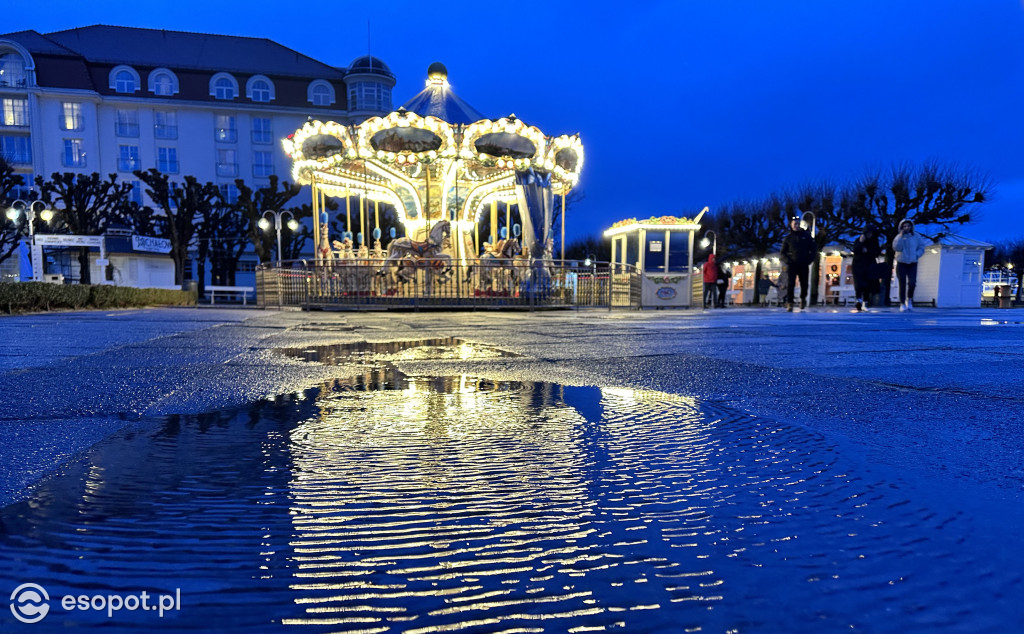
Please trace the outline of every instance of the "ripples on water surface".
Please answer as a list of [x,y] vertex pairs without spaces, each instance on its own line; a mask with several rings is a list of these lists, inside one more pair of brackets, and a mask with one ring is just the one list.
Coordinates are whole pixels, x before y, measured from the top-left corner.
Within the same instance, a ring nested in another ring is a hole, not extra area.
[[139,612],[116,612],[109,629],[269,630],[286,623],[292,629],[331,632],[685,632],[988,631],[1021,625],[1021,555],[1011,562],[985,559],[965,535],[963,515],[939,513],[909,501],[888,485],[849,474],[832,446],[820,436],[660,393],[482,380],[474,377],[406,377],[385,366],[368,365],[365,375],[238,410],[167,419],[159,430],[136,431],[104,442],[62,474],[42,484],[32,499],[3,509],[0,540],[5,587],[32,580],[48,589],[54,609],[36,628],[107,622],[106,613],[63,611],[54,596],[182,590],[182,610],[162,618]]

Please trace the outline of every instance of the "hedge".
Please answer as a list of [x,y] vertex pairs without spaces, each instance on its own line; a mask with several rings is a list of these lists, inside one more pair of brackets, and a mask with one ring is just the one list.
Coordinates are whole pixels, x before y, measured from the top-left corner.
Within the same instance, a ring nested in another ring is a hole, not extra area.
[[98,309],[140,307],[157,305],[194,306],[197,300],[196,292],[187,291],[100,285],[71,285],[34,282],[0,282],[0,310],[10,314],[17,312],[35,312],[59,309],[71,309],[94,308]]

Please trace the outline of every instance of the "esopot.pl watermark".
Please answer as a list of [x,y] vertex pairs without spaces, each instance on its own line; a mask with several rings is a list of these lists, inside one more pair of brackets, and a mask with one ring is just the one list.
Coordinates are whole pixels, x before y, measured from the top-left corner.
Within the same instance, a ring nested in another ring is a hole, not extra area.
[[[122,610],[156,612],[158,617],[162,618],[166,612],[181,611],[180,589],[176,589],[174,594],[154,594],[144,591],[128,594],[65,595],[59,602],[59,606],[66,611],[83,610],[106,611],[108,618],[112,618],[114,613]],[[42,620],[51,611],[50,598],[44,587],[34,583],[24,583],[16,588],[11,595],[11,611],[18,620],[24,623],[35,623]]]

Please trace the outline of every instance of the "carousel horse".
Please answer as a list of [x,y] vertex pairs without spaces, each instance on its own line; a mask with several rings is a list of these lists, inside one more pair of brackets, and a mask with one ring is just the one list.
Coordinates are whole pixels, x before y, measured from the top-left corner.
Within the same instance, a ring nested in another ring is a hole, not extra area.
[[335,258],[342,261],[351,260],[355,257],[353,250],[351,238],[344,237],[341,241],[336,240],[333,242],[333,246],[336,253]]
[[414,241],[407,237],[393,239],[389,244],[384,265],[378,270],[377,275],[396,277],[404,282],[411,281],[417,268],[440,271],[442,282],[453,273],[452,258],[447,252],[450,244],[450,221],[441,219],[432,227],[426,241]]
[[321,224],[320,231],[320,243],[317,245],[316,254],[317,259],[328,261],[332,258],[332,254],[328,237],[327,224]]
[[349,265],[353,263],[355,258],[351,239],[347,233],[342,233],[342,240],[337,240],[333,241],[334,253],[334,262],[332,269],[335,273],[334,278],[337,285],[337,290],[344,293],[351,292],[357,285]]
[[491,290],[494,282],[508,277],[514,285],[516,275],[513,267],[514,259],[521,254],[522,250],[518,241],[513,238],[499,239],[496,243],[485,243],[484,248],[485,252],[481,257],[479,262],[480,270],[480,279],[486,289]]

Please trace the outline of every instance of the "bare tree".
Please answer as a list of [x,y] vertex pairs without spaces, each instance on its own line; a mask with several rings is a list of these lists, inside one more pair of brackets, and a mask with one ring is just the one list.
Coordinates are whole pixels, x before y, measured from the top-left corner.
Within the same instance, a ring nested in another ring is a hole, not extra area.
[[14,173],[14,168],[4,157],[0,156],[0,215],[0,255],[0,263],[10,257],[18,247],[20,241],[21,229],[24,219],[16,223],[7,218],[5,211],[14,199],[13,190],[23,184],[24,180],[22,176]]
[[845,199],[850,205],[851,217],[846,221],[849,233],[866,224],[876,224],[885,241],[885,260],[887,275],[883,289],[883,297],[888,298],[894,256],[891,245],[903,220],[912,220],[923,235],[937,240],[950,233],[953,226],[971,223],[976,217],[975,207],[987,201],[990,196],[991,185],[988,178],[957,166],[928,163],[922,166],[899,165],[892,167],[888,173],[876,172],[870,173],[854,184]]
[[588,257],[592,257],[595,261],[606,262],[611,260],[611,244],[610,240],[599,235],[591,235],[575,239],[567,244],[566,249],[566,259],[571,260],[583,260]]
[[166,238],[172,243],[170,255],[175,265],[175,283],[180,285],[184,280],[184,264],[188,256],[188,249],[193,243],[200,219],[219,200],[220,192],[216,185],[210,182],[201,185],[194,176],[184,176],[184,183],[172,182],[167,175],[153,168],[146,171],[137,171],[133,173],[147,186],[146,192],[161,213],[155,217],[158,236]]
[[[107,180],[102,180],[98,172],[87,175],[66,172],[52,174],[51,180],[45,181],[40,177],[36,177],[36,184],[39,188],[41,199],[55,210],[55,223],[69,233],[77,235],[103,235],[111,222],[129,224],[129,196],[133,186],[129,183],[119,183],[117,174],[109,174]],[[89,247],[79,247],[80,284],[91,284],[91,274],[89,262]]]

